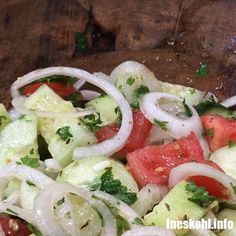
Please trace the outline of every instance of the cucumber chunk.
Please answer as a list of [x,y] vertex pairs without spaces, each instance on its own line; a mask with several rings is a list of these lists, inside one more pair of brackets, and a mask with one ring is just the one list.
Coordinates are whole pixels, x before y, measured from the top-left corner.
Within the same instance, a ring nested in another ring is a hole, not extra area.
[[102,95],[104,96],[101,96],[88,102],[85,106],[88,108],[95,108],[100,114],[100,118],[102,122],[100,125],[100,126],[104,126],[110,124],[119,122],[119,114],[117,108],[118,110],[118,105],[112,98],[107,95]]
[[[157,206],[155,206],[151,213],[147,214],[144,218],[147,225],[153,225],[163,227],[168,227],[167,220],[188,220],[186,219],[198,220],[202,218],[210,209],[211,205],[207,208],[201,207],[195,203],[187,200],[193,196],[193,192],[187,192],[185,188],[187,181],[181,181],[167,194]],[[183,235],[189,230],[183,229],[174,229],[174,232],[178,235]]]
[[0,166],[14,163],[19,160],[23,157],[28,156],[31,158],[39,158],[38,152],[37,135],[37,127],[38,121],[36,115],[29,115],[21,117],[20,119],[14,121],[6,126],[2,131],[0,138]]
[[[70,117],[66,118],[44,118],[40,117],[39,120],[39,131],[45,140],[48,145],[48,149],[53,158],[56,159],[61,167],[65,167],[67,165],[72,162],[72,153],[75,147],[80,146],[90,145],[96,143],[97,141],[96,137],[84,126],[78,122],[78,118],[74,118]],[[54,112],[74,112],[76,111],[71,102],[66,101],[64,100],[46,85],[43,85],[29,97],[25,100],[25,106],[29,109],[37,109],[45,111]],[[58,134],[58,130],[66,127],[68,127],[68,132],[72,135],[69,140],[65,140]]]
[[63,169],[62,173],[57,176],[57,181],[62,182],[68,182],[74,185],[79,186],[89,186],[96,178],[101,176],[104,172],[105,168],[112,167],[112,171],[114,179],[119,179],[123,185],[127,187],[129,191],[134,192],[138,192],[138,188],[137,184],[133,178],[126,169],[123,164],[122,164],[117,161],[101,156],[85,158],[73,162],[65,168]]
[[217,214],[218,221],[219,220],[225,221],[224,220],[224,219],[231,220],[232,220],[234,225],[233,229],[225,229],[217,235],[224,236],[235,236],[236,234],[236,210],[229,209],[225,209],[223,210]]
[[234,178],[236,178],[236,146],[230,147],[228,145],[217,150],[210,155],[210,160],[214,162],[220,166],[224,171],[227,174]]
[[10,118],[8,113],[4,105],[0,103],[0,132],[2,131],[4,127],[10,123]]

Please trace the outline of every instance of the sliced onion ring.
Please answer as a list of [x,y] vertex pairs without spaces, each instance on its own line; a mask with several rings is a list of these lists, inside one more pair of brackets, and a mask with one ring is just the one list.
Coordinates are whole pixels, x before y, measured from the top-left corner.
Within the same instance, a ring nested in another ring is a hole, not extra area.
[[179,165],[171,170],[169,177],[169,187],[172,188],[179,182],[182,180],[186,179],[191,176],[204,176],[212,178],[216,180],[229,190],[231,195],[231,198],[235,199],[235,194],[232,186],[236,186],[236,179],[235,179],[220,171],[206,164],[192,162],[190,163],[186,163]]
[[165,228],[158,227],[154,226],[145,226],[143,227],[138,227],[134,229],[132,229],[128,231],[121,235],[124,236],[175,236],[174,232]]
[[117,134],[112,138],[104,141],[98,144],[92,145],[88,147],[80,147],[75,149],[73,155],[74,160],[78,159],[82,157],[87,157],[97,155],[101,155],[110,156],[122,148],[125,144],[127,140],[130,135],[132,129],[133,123],[132,111],[129,104],[123,96],[116,87],[106,80],[95,76],[85,71],[76,68],[66,67],[51,67],[42,69],[31,72],[25,75],[13,83],[11,90],[13,97],[18,89],[24,85],[40,78],[49,76],[54,75],[63,75],[72,77],[82,79],[98,87],[103,90],[112,98],[116,101],[120,109],[122,116],[122,120],[120,128]]
[[149,93],[144,96],[141,102],[141,107],[140,105],[141,110],[147,119],[154,123],[155,119],[162,122],[166,122],[167,131],[166,132],[170,135],[175,138],[180,138],[188,135],[192,130],[199,138],[200,143],[204,152],[204,156],[207,157],[209,153],[209,149],[206,141],[202,135],[202,125],[201,120],[198,114],[195,109],[191,106],[188,107],[192,112],[192,116],[186,119],[182,119],[171,114],[161,108],[159,104],[160,99],[165,98],[177,101],[182,103],[182,99],[176,96],[166,93],[160,92],[155,92],[153,93]]
[[221,101],[221,105],[225,106],[227,108],[231,107],[236,105],[236,95],[234,96],[233,96],[227,99],[222,102]]
[[26,108],[25,108],[24,104],[26,97],[20,96],[18,96],[14,98],[13,97],[12,104],[16,111],[22,114],[36,114],[37,116],[44,117],[53,117],[57,118],[59,117],[63,118],[68,117],[81,117],[83,116],[92,114],[96,112],[96,109],[77,110],[74,112],[51,112],[40,110],[30,110]]
[[70,184],[64,183],[54,183],[40,191],[36,197],[34,207],[34,213],[39,229],[44,235],[57,236],[63,235],[68,235],[62,227],[57,221],[54,214],[54,207],[55,201],[61,198],[66,194],[70,193],[78,195],[86,200],[89,204],[97,209],[103,217],[105,226],[104,225],[103,236],[116,236],[116,231],[115,220],[113,216],[109,210],[103,202],[99,200],[92,198],[92,195],[88,190],[76,187]]
[[91,90],[80,90],[80,92],[82,95],[84,100],[88,100],[89,101],[98,97],[102,94],[101,93]]

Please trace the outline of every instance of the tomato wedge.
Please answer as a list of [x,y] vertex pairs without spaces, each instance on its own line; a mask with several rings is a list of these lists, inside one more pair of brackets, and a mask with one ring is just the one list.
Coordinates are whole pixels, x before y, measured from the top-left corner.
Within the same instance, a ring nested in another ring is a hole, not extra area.
[[209,145],[210,151],[214,151],[222,147],[227,145],[229,141],[230,140],[236,143],[236,121],[227,119],[219,115],[205,115],[201,117],[201,118],[206,135],[207,140]]
[[141,186],[145,186],[149,183],[167,184],[169,174],[172,168],[176,166],[181,163],[189,162],[194,161],[204,160],[204,157],[202,149],[198,139],[192,131],[188,136],[182,138],[174,142],[163,145],[151,145],[127,154],[128,168],[130,170],[138,184]]
[[45,84],[51,88],[53,90],[59,95],[62,97],[67,97],[71,95],[71,94],[76,91],[72,85],[67,85],[63,83],[59,82],[38,82],[30,84],[22,88],[22,94],[25,96],[29,96],[33,93],[41,86],[44,84]]
[[[133,128],[130,136],[125,146],[119,153],[127,154],[128,153],[136,150],[137,149],[144,147],[146,141],[150,133],[152,126],[151,122],[148,121],[140,110],[136,110],[134,111],[133,112]],[[108,125],[103,127],[96,132],[96,136],[99,142],[103,141],[112,137],[118,132],[118,126],[114,124],[110,125]]]
[[27,236],[32,234],[32,232],[30,232],[27,226],[27,223],[20,219],[19,218],[11,217],[5,214],[0,214],[0,224],[6,236],[8,235],[11,236]]

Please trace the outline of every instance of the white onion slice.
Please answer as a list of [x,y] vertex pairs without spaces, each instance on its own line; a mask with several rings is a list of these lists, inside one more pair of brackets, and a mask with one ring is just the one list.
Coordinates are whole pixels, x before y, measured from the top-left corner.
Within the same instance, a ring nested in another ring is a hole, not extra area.
[[227,108],[231,107],[236,105],[236,95],[231,97],[227,99],[225,99],[222,103],[221,101],[221,105],[225,106]]
[[25,108],[24,104],[26,97],[20,96],[18,96],[14,98],[13,97],[12,104],[16,111],[22,114],[36,114],[37,116],[44,117],[53,117],[57,118],[74,117],[81,117],[83,116],[92,114],[96,112],[96,109],[92,109],[80,110],[78,108],[76,112],[51,112],[40,110],[30,110],[26,108]]
[[[6,213],[14,215],[24,220],[29,223],[37,226],[36,220],[35,219],[33,215],[29,212],[21,208],[8,203],[2,202],[0,202],[0,212],[2,213]],[[12,213],[14,212],[15,214]]]
[[153,72],[152,72],[143,64],[133,61],[125,61],[119,65],[111,72],[110,76],[113,84],[115,84],[117,79],[124,74],[137,75],[141,76],[143,80],[145,85],[149,88],[150,91],[158,91],[159,89],[159,85],[155,76]]
[[80,90],[80,92],[82,95],[84,100],[88,100],[89,101],[94,99],[100,96],[102,94],[100,93],[95,91],[89,90]]
[[137,227],[136,223],[135,225],[134,222],[135,218],[140,218],[140,215],[125,203],[121,201],[115,197],[111,195],[101,191],[96,191],[92,193],[100,199],[105,201],[112,205],[114,207],[118,209],[120,214],[128,221],[131,227]]
[[[54,181],[39,171],[24,165],[10,165],[6,166],[0,167],[0,180],[4,180],[5,179],[10,180],[14,178],[17,178],[23,180],[29,180],[40,188],[42,188],[49,184],[53,183]],[[0,187],[2,184],[4,183],[0,183]]]
[[111,80],[110,76],[102,72],[95,72],[92,74],[99,78],[104,79],[110,82],[111,82]]
[[70,76],[76,78],[82,79],[98,87],[103,90],[112,98],[116,101],[120,109],[122,115],[122,119],[121,126],[117,134],[112,138],[104,141],[98,144],[92,145],[88,147],[80,147],[75,149],[73,155],[73,159],[78,159],[82,157],[85,157],[97,155],[103,155],[110,156],[122,148],[125,144],[127,140],[130,135],[132,129],[133,123],[132,111],[129,104],[123,96],[116,87],[106,80],[97,77],[85,71],[76,68],[66,67],[52,67],[38,70],[28,73],[13,83],[11,88],[12,96],[15,96],[15,92],[21,87],[35,80],[45,77],[53,75],[61,75]]
[[152,92],[154,93],[149,93],[144,96],[141,102],[141,107],[140,105],[141,110],[147,119],[154,123],[155,120],[158,120],[162,122],[166,122],[167,133],[176,138],[180,138],[189,135],[192,130],[199,138],[199,140],[204,152],[204,156],[207,157],[209,153],[208,146],[206,140],[202,136],[202,129],[203,131],[201,120],[198,114],[192,106],[188,106],[192,113],[192,116],[186,119],[182,119],[178,117],[173,115],[162,109],[159,103],[160,99],[165,98],[176,101],[182,102],[182,99],[174,95],[166,93]]
[[93,198],[91,193],[85,189],[79,188],[67,183],[54,183],[40,191],[35,200],[34,209],[35,217],[40,231],[46,236],[64,236],[68,235],[57,221],[54,214],[54,207],[55,201],[63,197],[65,194],[70,193],[78,195],[86,200],[89,204],[97,209],[103,217],[105,226],[104,225],[103,236],[116,236],[116,231],[115,220],[113,216],[109,210],[103,202]]
[[7,203],[12,205],[17,203],[19,201],[20,193],[17,189],[16,191],[15,191],[12,193],[10,195],[7,199],[3,200],[4,203]]
[[168,192],[168,188],[166,186],[162,185],[152,184],[148,184],[140,190],[140,191],[137,195],[138,199],[137,201],[132,207],[139,215],[144,216],[147,212],[148,210],[152,210],[153,207],[160,202],[167,193]]
[[77,90],[78,90],[87,82],[85,80],[81,79],[80,79],[72,86]]
[[21,116],[21,112],[20,114],[18,111],[17,112],[15,108],[11,108],[8,112],[10,119],[13,121],[17,119]]
[[46,159],[44,162],[46,166],[46,171],[56,172],[60,172],[62,169],[59,164],[55,159],[51,158],[50,159]]
[[121,235],[124,236],[175,236],[174,232],[165,228],[158,227],[154,226],[145,226],[143,227],[138,227],[134,229],[132,229],[128,231]]
[[236,179],[235,179],[220,171],[206,164],[196,163],[197,162],[193,162],[189,163],[185,163],[178,166],[172,169],[169,176],[169,187],[172,188],[180,181],[185,179],[191,176],[204,176],[209,177],[215,179],[229,190],[232,198],[235,198],[234,190],[233,190],[232,186],[236,186]]

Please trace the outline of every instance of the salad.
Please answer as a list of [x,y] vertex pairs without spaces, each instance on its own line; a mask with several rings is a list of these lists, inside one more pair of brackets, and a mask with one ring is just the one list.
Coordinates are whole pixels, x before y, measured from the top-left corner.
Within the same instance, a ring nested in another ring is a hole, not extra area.
[[[96,236],[149,236],[153,235],[170,236],[218,235],[225,236],[236,235],[236,227],[228,229],[213,228],[209,229],[167,228],[167,220],[189,220],[198,221],[202,219],[220,220],[227,219],[236,222],[236,112],[229,109],[235,104],[235,96],[220,103],[214,94],[183,86],[162,82],[144,65],[133,61],[126,61],[116,67],[109,76],[101,72],[92,74],[76,68],[64,67],[51,67],[31,72],[17,79],[11,86],[12,107],[8,112],[2,103],[0,107],[0,235],[37,236],[65,236],[69,235]],[[85,89],[88,82],[96,89]]]

